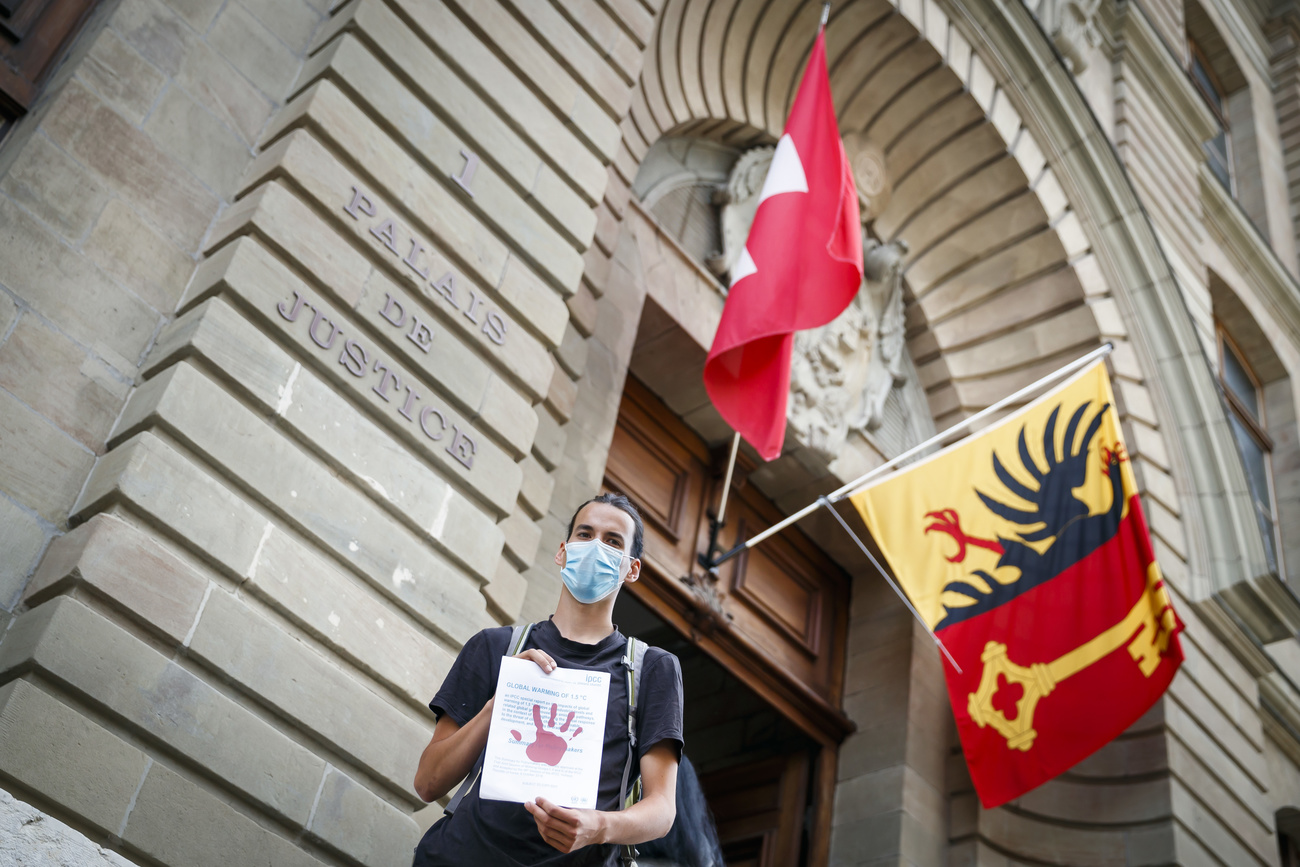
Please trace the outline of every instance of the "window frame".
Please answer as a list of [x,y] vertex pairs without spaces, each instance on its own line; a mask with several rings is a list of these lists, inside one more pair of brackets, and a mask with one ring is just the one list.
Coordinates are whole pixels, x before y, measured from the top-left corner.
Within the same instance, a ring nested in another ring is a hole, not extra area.
[[[1186,73],[1207,107],[1217,120],[1224,135],[1225,142],[1224,157],[1228,178],[1226,186],[1230,195],[1236,199],[1236,174],[1234,159],[1231,127],[1226,112],[1227,103],[1229,96],[1219,76],[1210,63],[1204,51],[1189,34],[1186,39],[1188,51],[1188,61]],[[1193,72],[1193,64],[1200,67],[1213,90],[1213,94],[1207,93],[1200,77]]]
[[[1218,369],[1217,380],[1230,410],[1263,453],[1267,488],[1267,501],[1272,530],[1274,556],[1279,574],[1285,574],[1283,552],[1272,465],[1274,442],[1267,431],[1266,407],[1262,383],[1245,353],[1223,324],[1216,317],[1215,324]],[[1255,390],[1259,414],[1258,419],[1235,393],[1225,378],[1225,351],[1231,351],[1248,377]]]
[[[1216,322],[1218,358],[1218,379],[1230,406],[1263,451],[1272,454],[1274,443],[1267,431],[1266,409],[1261,381],[1238,343],[1220,322]],[[1224,375],[1225,363],[1225,350],[1232,352],[1249,378],[1256,393],[1257,404],[1260,408],[1258,419],[1240,399],[1228,384]]]

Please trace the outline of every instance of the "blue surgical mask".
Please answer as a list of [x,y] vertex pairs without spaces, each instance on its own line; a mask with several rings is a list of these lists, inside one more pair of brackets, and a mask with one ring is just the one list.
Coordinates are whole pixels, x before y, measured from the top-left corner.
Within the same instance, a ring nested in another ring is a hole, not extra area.
[[565,565],[561,572],[562,580],[577,601],[587,604],[595,603],[607,597],[616,590],[630,569],[631,559],[623,552],[596,539],[565,542]]

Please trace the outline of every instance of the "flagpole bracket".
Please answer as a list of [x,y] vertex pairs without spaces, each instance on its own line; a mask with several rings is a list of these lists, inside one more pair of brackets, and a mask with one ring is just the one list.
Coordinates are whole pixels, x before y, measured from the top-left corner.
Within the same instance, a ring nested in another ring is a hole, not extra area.
[[710,533],[707,551],[697,554],[697,562],[704,570],[703,574],[690,573],[679,579],[690,588],[707,622],[697,623],[697,626],[704,626],[706,632],[711,633],[718,627],[727,627],[733,618],[723,607],[722,599],[717,589],[720,578],[718,566],[738,549],[723,554],[717,541],[725,522],[714,515],[709,518]]
[[715,516],[711,516],[709,520],[709,538],[707,551],[697,554],[697,562],[706,572],[716,576],[718,566],[722,560],[722,552],[718,543],[719,534],[725,525],[725,521],[720,520]]

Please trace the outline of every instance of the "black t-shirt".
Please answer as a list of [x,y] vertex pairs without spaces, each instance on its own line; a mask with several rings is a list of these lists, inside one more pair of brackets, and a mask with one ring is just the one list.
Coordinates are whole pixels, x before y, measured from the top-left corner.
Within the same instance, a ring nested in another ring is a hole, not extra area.
[[[427,832],[415,850],[414,867],[458,867],[476,865],[571,867],[617,864],[618,845],[590,846],[566,855],[547,844],[537,831],[535,820],[520,803],[480,799],[477,781],[452,815],[444,816]],[[559,667],[610,673],[610,681],[597,808],[606,811],[617,810],[623,772],[628,754],[626,669],[622,664],[628,640],[617,629],[594,646],[566,640],[549,619],[533,626],[524,647],[537,647],[552,657]],[[500,627],[482,630],[466,643],[430,706],[439,717],[445,713],[462,726],[479,713],[495,691],[502,657],[509,651],[511,627]],[[644,657],[638,705],[637,754],[631,777],[639,773],[639,760],[649,748],[667,739],[676,745],[679,757],[683,741],[682,722],[683,696],[680,666],[675,655],[651,646]]]

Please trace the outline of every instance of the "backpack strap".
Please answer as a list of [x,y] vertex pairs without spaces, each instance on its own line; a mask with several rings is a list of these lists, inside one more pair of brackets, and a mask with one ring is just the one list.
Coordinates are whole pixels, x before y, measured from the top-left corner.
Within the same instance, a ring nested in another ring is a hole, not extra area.
[[[624,657],[622,661],[627,670],[628,720],[628,731],[629,747],[620,790],[620,809],[625,810],[642,798],[642,783],[639,773],[632,782],[632,786],[629,791],[629,782],[636,753],[638,710],[641,680],[648,644],[638,639],[629,636]],[[635,857],[636,851],[632,845],[622,845],[619,859],[623,867],[636,867]]]
[[532,629],[534,624],[529,623],[525,624],[518,624],[512,627],[511,640],[506,656],[516,656],[522,651]]
[[[482,771],[483,753],[479,754],[464,784],[460,787],[444,809],[444,815],[451,815],[459,806],[464,797],[477,781]],[[528,623],[515,625],[512,630],[506,656],[515,656],[521,652],[534,624]]]

